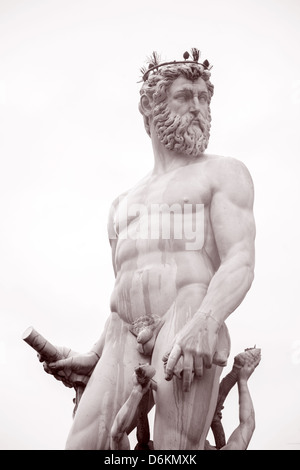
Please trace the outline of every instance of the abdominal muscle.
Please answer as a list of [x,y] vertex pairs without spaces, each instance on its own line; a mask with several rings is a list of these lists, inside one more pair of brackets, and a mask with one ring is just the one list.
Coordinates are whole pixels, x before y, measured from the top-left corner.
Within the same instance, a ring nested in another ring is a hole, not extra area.
[[169,311],[175,301],[183,303],[181,307],[193,314],[196,308],[200,306],[214,271],[210,260],[205,250],[193,251],[174,250],[176,251],[157,250],[149,251],[149,245],[147,250],[139,250],[134,258],[132,250],[128,247],[131,254],[130,259],[125,260],[119,265],[114,289],[111,296],[111,311],[116,312],[121,319],[130,325],[140,317],[152,315],[162,317]]

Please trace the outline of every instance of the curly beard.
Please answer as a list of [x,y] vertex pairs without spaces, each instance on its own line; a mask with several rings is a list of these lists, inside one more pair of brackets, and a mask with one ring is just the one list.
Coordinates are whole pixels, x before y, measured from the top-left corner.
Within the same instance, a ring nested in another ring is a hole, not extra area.
[[208,144],[210,132],[210,112],[207,119],[200,115],[196,118],[190,114],[182,116],[172,114],[166,103],[154,108],[153,113],[153,122],[159,140],[167,149],[182,153],[192,157],[200,156],[205,150]]

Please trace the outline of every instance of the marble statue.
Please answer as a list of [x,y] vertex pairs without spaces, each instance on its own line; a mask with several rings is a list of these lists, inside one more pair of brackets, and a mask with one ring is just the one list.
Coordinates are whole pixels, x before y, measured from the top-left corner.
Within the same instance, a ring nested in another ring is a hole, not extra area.
[[[200,52],[193,48],[190,55],[187,51],[181,61],[161,62],[156,52],[151,56],[148,68],[143,69],[139,106],[146,130],[152,141],[154,162],[152,171],[133,187],[116,198],[110,209],[108,227],[115,281],[110,301],[110,310],[102,335],[87,354],[58,347],[59,357],[49,360],[39,351],[45,370],[68,386],[81,386],[73,423],[66,444],[66,449],[111,449],[126,445],[127,435],[141,422],[145,422],[145,414],[155,405],[153,444],[154,450],[185,450],[204,449],[217,404],[220,374],[230,354],[230,339],[225,320],[242,302],[253,281],[255,226],[253,214],[253,184],[246,166],[237,159],[205,153],[209,140],[211,121],[210,103],[215,89],[210,81],[211,69],[209,61],[200,62]],[[126,432],[120,432],[119,412],[125,404],[137,410],[126,415]],[[148,403],[143,413],[137,404],[141,400]],[[132,379],[134,375],[135,390],[132,396]]]

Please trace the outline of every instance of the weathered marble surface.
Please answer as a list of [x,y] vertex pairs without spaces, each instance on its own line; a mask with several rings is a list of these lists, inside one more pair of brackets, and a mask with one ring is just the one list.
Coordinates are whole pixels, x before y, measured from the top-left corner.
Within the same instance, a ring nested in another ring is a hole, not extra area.
[[[67,449],[109,449],[111,445],[111,431],[117,415],[130,396],[132,389],[132,376],[137,365],[150,361],[155,370],[156,391],[152,389],[149,406],[156,404],[153,443],[155,449],[202,449],[214,415],[218,396],[219,378],[230,352],[230,339],[225,323],[226,318],[240,305],[251,285],[254,274],[254,250],[255,228],[253,213],[253,184],[247,168],[239,160],[205,153],[209,138],[211,121],[210,103],[214,90],[207,67],[195,61],[191,63],[170,64],[154,69],[146,76],[141,88],[139,108],[143,116],[145,128],[151,139],[154,159],[153,170],[133,187],[116,198],[111,207],[108,224],[108,235],[110,240],[115,277],[115,285],[111,296],[110,309],[104,330],[98,341],[88,353],[79,354],[65,348],[57,348],[63,358],[49,362],[41,353],[40,359],[45,361],[45,370],[71,387],[79,377],[86,377],[86,386],[81,398],[66,445]],[[137,414],[126,428],[128,432],[137,425]]]

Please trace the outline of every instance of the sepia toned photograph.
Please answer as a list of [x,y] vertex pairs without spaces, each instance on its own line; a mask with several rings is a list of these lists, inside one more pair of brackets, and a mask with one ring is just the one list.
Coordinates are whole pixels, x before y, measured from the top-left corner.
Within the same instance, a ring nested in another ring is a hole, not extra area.
[[300,450],[300,332],[298,284],[299,241],[300,59],[297,49],[300,39],[300,3],[296,0],[196,0],[104,2],[97,0],[0,0],[0,118],[1,128],[0,215],[0,359],[1,367],[0,450],[109,450],[102,458],[104,464],[200,464],[200,450]]

